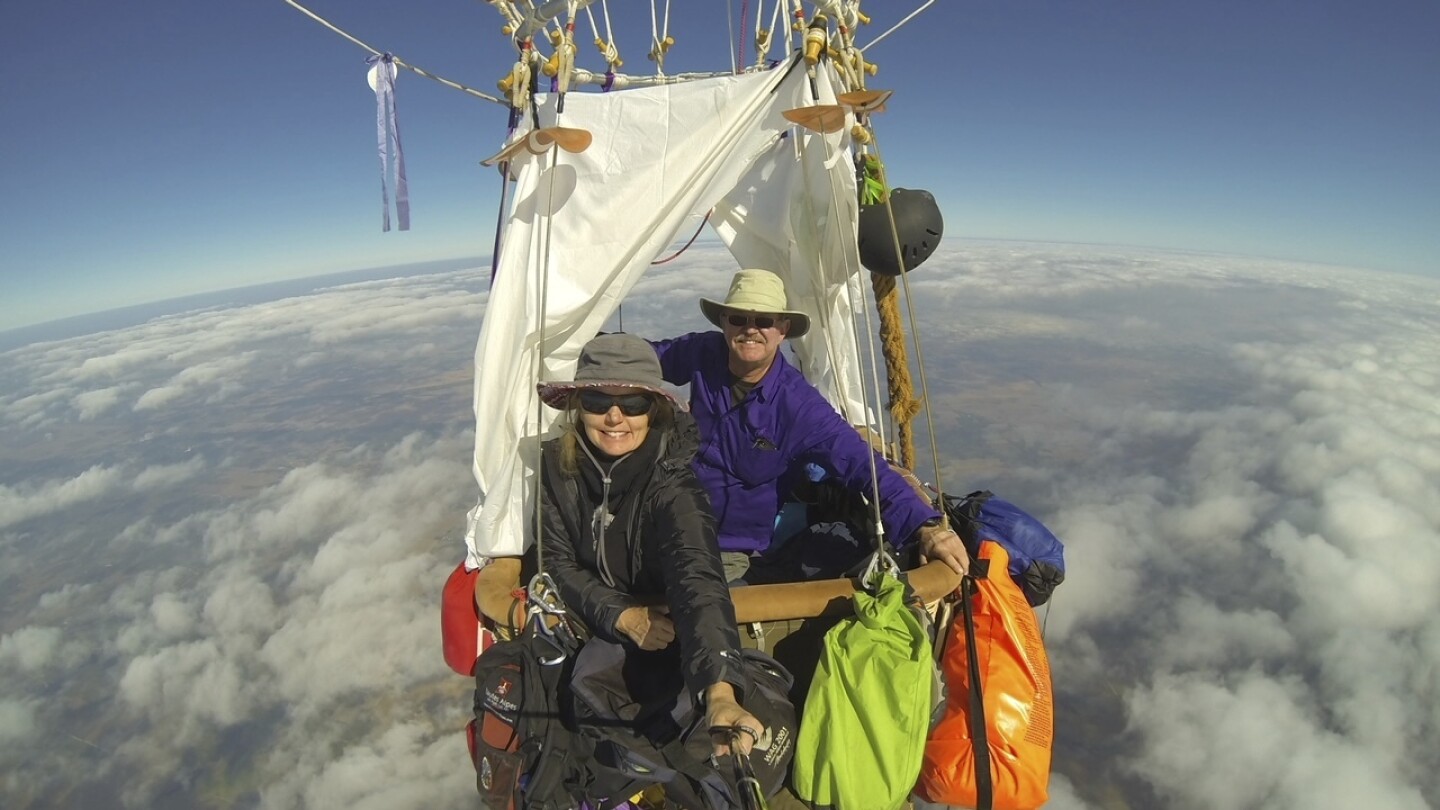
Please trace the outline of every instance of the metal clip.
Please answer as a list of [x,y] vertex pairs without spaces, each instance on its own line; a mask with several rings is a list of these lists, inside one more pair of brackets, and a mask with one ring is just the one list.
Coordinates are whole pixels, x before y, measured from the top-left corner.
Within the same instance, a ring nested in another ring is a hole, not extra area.
[[553,666],[565,661],[570,651],[577,647],[577,640],[569,623],[563,603],[558,595],[558,588],[548,574],[538,572],[531,580],[528,586],[528,599],[527,610],[529,621],[533,623],[537,637],[555,650],[556,654],[553,658],[541,657],[538,662],[545,666]]
[[879,577],[884,576],[898,577],[900,573],[900,568],[897,561],[884,548],[876,550],[869,558],[860,578],[861,586],[870,591],[876,591],[879,587]]
[[762,622],[750,622],[748,626],[748,631],[751,637],[756,643],[759,650],[765,653],[765,632]]

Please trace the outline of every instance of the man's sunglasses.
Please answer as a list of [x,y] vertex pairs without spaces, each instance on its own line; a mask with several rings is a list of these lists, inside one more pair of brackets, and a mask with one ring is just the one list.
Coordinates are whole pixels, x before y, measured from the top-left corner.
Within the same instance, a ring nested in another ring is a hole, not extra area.
[[582,390],[579,394],[579,403],[581,408],[588,413],[599,415],[607,414],[612,407],[618,406],[623,415],[633,417],[650,413],[654,406],[654,397],[647,393],[639,393],[620,395],[613,395],[593,390]]
[[756,328],[762,330],[772,328],[779,319],[773,316],[748,316],[736,313],[732,313],[727,316],[727,321],[730,325],[735,327],[744,328],[753,323]]

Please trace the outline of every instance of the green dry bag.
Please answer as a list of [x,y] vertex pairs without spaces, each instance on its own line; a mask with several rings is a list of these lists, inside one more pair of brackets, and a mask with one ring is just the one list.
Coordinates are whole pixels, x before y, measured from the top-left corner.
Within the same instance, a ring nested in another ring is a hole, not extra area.
[[826,634],[824,646],[806,701],[791,774],[794,792],[808,804],[844,810],[894,810],[905,803],[919,775],[931,715],[934,672],[930,640],[918,617],[905,604],[905,585],[894,576],[879,576],[880,583],[874,594],[860,592],[854,597],[855,617],[843,620]]

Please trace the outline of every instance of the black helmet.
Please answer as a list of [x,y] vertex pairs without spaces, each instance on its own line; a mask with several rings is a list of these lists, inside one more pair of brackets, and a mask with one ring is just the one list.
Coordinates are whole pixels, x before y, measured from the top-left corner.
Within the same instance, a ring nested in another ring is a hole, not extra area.
[[861,205],[858,224],[858,250],[862,265],[873,272],[890,276],[897,276],[920,265],[933,253],[943,233],[943,220],[935,199],[928,191],[897,188],[890,191],[890,202],[904,262],[902,268],[895,255],[894,241],[884,203]]

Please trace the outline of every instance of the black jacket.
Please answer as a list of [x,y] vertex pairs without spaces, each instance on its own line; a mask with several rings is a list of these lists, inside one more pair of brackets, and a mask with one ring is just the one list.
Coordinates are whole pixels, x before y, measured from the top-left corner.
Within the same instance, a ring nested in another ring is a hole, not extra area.
[[[686,683],[694,695],[717,681],[731,682],[742,696],[748,684],[741,663],[734,610],[724,578],[708,498],[689,465],[698,447],[698,430],[689,414],[677,412],[675,425],[663,431],[653,429],[644,446],[620,461],[611,477],[617,482],[610,490],[608,512],[615,516],[599,542],[595,542],[596,512],[602,498],[593,484],[598,474],[587,470],[581,476],[565,476],[559,465],[560,440],[547,441],[543,447],[542,538],[545,570],[552,576],[567,607],[578,613],[595,636],[626,644],[632,655],[655,656],[657,665],[676,654],[675,645],[655,655],[637,650],[614,626],[623,609],[662,600],[669,605],[676,628],[679,658]],[[582,452],[577,462],[583,467],[596,465]]]

